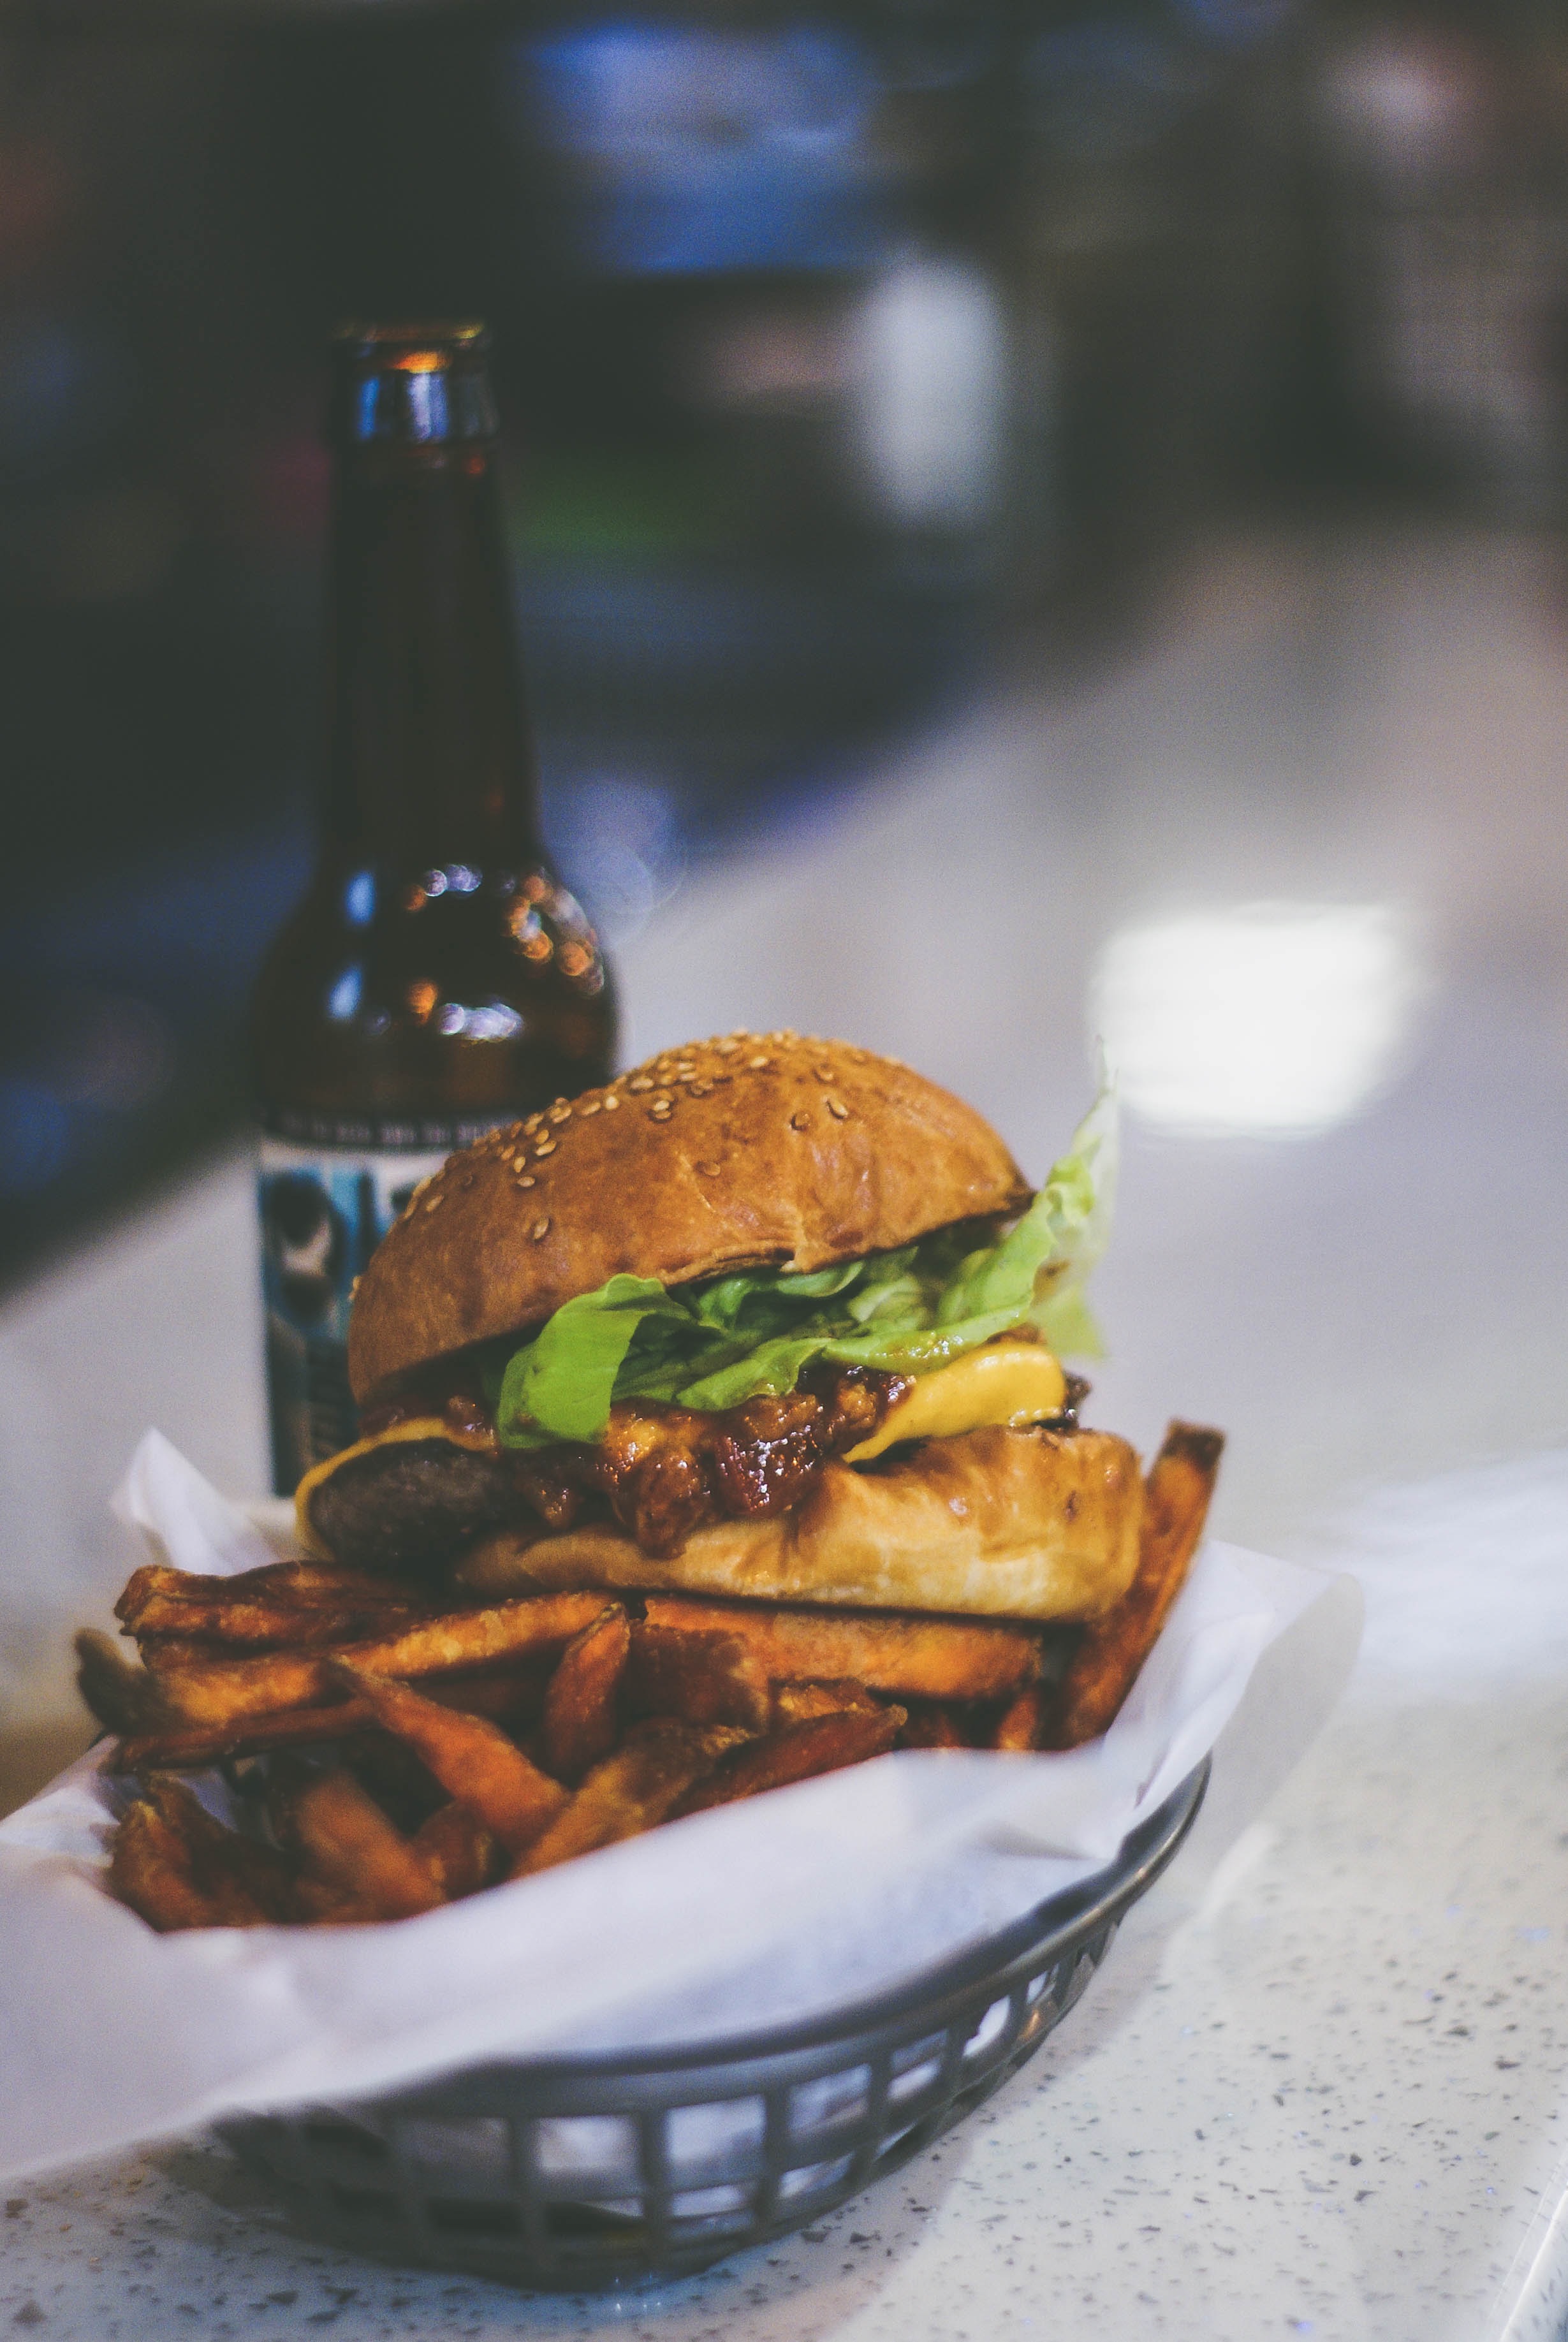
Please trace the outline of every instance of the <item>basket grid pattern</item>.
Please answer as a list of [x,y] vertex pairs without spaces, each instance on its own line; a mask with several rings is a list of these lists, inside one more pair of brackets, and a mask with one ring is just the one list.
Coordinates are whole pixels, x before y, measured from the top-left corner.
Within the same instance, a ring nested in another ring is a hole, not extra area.
[[231,2147],[276,2187],[294,2216],[316,2234],[370,2256],[574,2291],[699,2270],[733,2253],[797,2230],[899,2167],[984,2099],[1031,2057],[1082,1995],[1113,1943],[1121,1917],[1170,1860],[1196,1812],[1207,1777],[1204,1767],[1125,1846],[1113,1869],[900,1993],[821,2024],[670,2055],[494,2063],[364,2105],[237,2118],[220,2127]]

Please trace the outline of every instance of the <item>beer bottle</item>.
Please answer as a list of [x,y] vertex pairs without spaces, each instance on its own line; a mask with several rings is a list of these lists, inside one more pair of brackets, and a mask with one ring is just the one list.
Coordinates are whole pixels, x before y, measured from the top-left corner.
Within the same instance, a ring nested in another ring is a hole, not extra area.
[[615,1030],[611,988],[595,934],[546,864],[538,837],[535,762],[514,639],[497,478],[497,427],[481,325],[352,325],[337,336],[329,431],[334,455],[320,857],[310,890],[270,951],[254,998],[253,1056],[260,1118],[260,1206],[275,1488],[289,1495],[305,1469],[356,1435],[345,1366],[346,1321],[354,1280],[413,1188],[454,1146],[608,1076]]

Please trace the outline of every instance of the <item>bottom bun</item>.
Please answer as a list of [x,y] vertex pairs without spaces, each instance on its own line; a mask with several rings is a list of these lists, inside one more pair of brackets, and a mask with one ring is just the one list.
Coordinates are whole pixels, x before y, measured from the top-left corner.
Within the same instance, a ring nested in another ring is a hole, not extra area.
[[927,1441],[902,1460],[870,1470],[829,1464],[796,1508],[776,1517],[722,1522],[694,1531],[678,1556],[653,1558],[614,1526],[597,1524],[544,1536],[503,1530],[474,1546],[456,1570],[459,1583],[485,1596],[561,1587],[687,1591],[744,1597],[1060,1621],[1094,1618],[1109,1609],[1131,1584],[1137,1563],[1144,1493],[1138,1457],[1127,1442],[1107,1432],[988,1429]]

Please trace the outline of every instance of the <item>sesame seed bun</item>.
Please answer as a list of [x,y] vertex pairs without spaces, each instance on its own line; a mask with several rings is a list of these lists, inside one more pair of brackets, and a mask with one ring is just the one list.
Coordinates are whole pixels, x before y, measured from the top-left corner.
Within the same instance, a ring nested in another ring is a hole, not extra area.
[[348,1336],[351,1385],[361,1404],[385,1395],[417,1370],[483,1341],[539,1325],[564,1302],[623,1272],[675,1286],[744,1267],[775,1266],[804,1273],[901,1245],[953,1222],[1018,1212],[1032,1192],[1001,1139],[974,1110],[901,1064],[840,1042],[744,1032],[669,1051],[571,1102],[563,1101],[456,1154],[415,1196],[377,1250],[360,1284]]

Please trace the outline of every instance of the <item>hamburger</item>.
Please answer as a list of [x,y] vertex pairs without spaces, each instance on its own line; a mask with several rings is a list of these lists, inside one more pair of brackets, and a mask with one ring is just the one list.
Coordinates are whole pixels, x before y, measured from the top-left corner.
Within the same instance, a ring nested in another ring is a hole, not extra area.
[[675,1049],[458,1152],[413,1197],[365,1271],[352,1314],[348,1356],[362,1436],[305,1476],[295,1500],[305,1550],[356,1567],[448,1571],[483,1596],[589,1587],[1065,1622],[1103,1617],[1137,1570],[1144,1495],[1138,1456],[1123,1438],[1080,1424],[1084,1385],[1060,1363],[1091,1341],[1083,1284],[1103,1243],[1113,1169],[1113,1120],[1102,1098],[1037,1192],[979,1114],[899,1062],[841,1042],[744,1031]]

